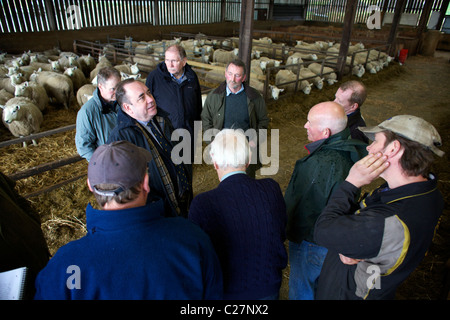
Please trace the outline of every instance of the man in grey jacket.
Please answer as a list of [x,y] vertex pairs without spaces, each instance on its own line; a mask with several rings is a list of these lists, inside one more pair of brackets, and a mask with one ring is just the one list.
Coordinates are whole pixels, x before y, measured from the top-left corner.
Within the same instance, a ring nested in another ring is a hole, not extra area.
[[94,92],[92,98],[82,106],[78,112],[76,122],[76,131],[75,140],[77,151],[79,155],[89,161],[93,153],[98,146],[105,144],[112,129],[116,126],[118,106],[115,100],[115,91],[117,86],[121,79],[119,71],[113,67],[105,67],[100,70],[98,74],[98,87]]

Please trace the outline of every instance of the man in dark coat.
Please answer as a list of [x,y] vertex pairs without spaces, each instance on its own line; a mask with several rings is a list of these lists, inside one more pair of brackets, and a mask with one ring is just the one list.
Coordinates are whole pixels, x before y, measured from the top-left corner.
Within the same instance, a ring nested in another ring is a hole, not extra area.
[[[196,74],[187,62],[186,52],[182,46],[176,44],[168,47],[165,53],[165,61],[158,64],[157,68],[147,76],[146,84],[153,96],[159,109],[164,110],[175,129],[186,129],[190,136],[191,153],[190,158],[192,164],[194,157],[194,136],[194,121],[201,120],[202,103],[201,94],[201,89],[198,78]],[[188,138],[183,134],[183,139]]]
[[165,205],[169,210],[168,215],[177,215],[186,216],[192,197],[192,189],[191,178],[183,163],[172,160],[172,150],[174,146],[171,140],[173,128],[164,110],[158,110],[154,99],[148,88],[142,82],[132,79],[128,79],[121,82],[117,88],[116,93],[117,101],[121,107],[118,113],[118,123],[108,139],[108,144],[114,141],[125,140],[152,152],[153,159],[149,164],[149,174],[152,178],[150,182],[150,198],[165,200]]
[[351,80],[344,83],[340,86],[335,95],[335,102],[339,103],[343,107],[348,119],[347,126],[350,130],[351,138],[363,141],[365,143],[369,143],[368,139],[357,127],[365,127],[366,125],[361,113],[360,109],[367,96],[366,87],[360,82],[355,80]]

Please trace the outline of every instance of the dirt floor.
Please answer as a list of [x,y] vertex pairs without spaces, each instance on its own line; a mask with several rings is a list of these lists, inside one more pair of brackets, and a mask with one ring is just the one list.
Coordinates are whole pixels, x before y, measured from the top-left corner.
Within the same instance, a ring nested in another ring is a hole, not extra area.
[[[450,121],[450,72],[449,53],[436,53],[434,57],[410,56],[402,67],[395,63],[375,75],[365,74],[360,80],[364,82],[368,88],[368,97],[361,110],[368,126],[375,125],[392,116],[400,114],[410,114],[420,116],[435,125],[441,136],[444,144],[442,148],[447,154],[435,162],[435,170],[439,178],[439,187],[445,198],[446,206],[434,241],[427,255],[420,266],[398,290],[397,299],[437,300],[448,294],[448,288],[444,284],[449,269],[444,266],[450,255],[449,187],[450,177],[450,170],[448,166],[450,151]],[[267,102],[272,130],[279,130],[279,168],[276,174],[271,176],[279,183],[283,191],[286,189],[296,161],[307,154],[303,147],[307,142],[305,129],[303,127],[309,108],[322,101],[333,100],[338,85],[327,86],[321,91],[314,89],[309,96],[299,93],[294,96],[285,96],[276,101]],[[95,202],[86,186],[84,177],[59,189],[29,199],[42,218],[42,227],[51,251],[55,253],[59,247],[84,235],[86,231],[84,210],[88,201]],[[29,147],[25,149],[19,144],[0,149],[0,170],[8,175],[40,164],[75,155],[74,131],[39,140],[39,147]],[[86,172],[87,162],[82,162],[41,175],[24,179],[18,181],[17,188],[23,195]],[[194,190],[196,194],[212,189],[218,184],[217,176],[211,165],[203,164],[194,165]],[[45,120],[42,131],[75,123],[76,110],[63,110],[51,107],[44,116]],[[287,299],[289,267],[283,272],[283,283],[281,291],[281,299]],[[0,130],[1,140],[11,139],[9,132],[2,126]]]

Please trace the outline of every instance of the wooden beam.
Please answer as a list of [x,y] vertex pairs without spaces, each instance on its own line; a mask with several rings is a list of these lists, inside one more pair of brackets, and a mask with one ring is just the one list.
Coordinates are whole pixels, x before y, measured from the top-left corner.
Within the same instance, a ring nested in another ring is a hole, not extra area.
[[403,13],[406,4],[406,0],[397,0],[395,8],[395,10],[391,27],[390,32],[388,38],[388,44],[390,45],[389,54],[390,56],[394,56],[396,55],[395,50],[395,42],[397,34],[398,27],[402,13]]
[[239,36],[239,58],[245,63],[247,71],[247,76],[246,83],[250,81],[251,58],[252,42],[253,27],[254,5],[254,0],[242,0],[241,9],[240,33]]
[[437,23],[436,26],[435,30],[440,30],[442,26],[442,25],[449,3],[450,0],[444,0],[441,5],[439,18]]
[[63,159],[54,161],[49,163],[42,164],[26,170],[12,174],[8,176],[11,179],[16,181],[25,178],[35,175],[64,166],[70,164],[75,163],[84,159],[78,155],[75,155],[68,158]]
[[348,53],[348,49],[350,42],[351,34],[354,22],[358,1],[359,0],[348,0],[346,6],[342,36],[339,54],[337,65],[337,72],[338,80],[342,80],[344,70],[346,63],[346,58]]

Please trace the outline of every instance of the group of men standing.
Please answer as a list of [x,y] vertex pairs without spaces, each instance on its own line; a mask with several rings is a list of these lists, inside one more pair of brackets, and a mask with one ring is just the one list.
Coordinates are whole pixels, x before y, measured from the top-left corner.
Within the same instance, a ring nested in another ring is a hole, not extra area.
[[[245,82],[247,70],[243,61],[234,60],[225,68],[225,81],[209,93],[202,108],[201,89],[197,76],[188,63],[185,51],[180,45],[167,48],[165,59],[148,77],[145,83],[132,79],[121,81],[111,67],[100,71],[94,97],[80,109],[77,119],[76,143],[78,152],[88,160],[88,184],[102,210],[96,210],[89,205],[87,211],[88,236],[60,250],[39,275],[37,281],[37,298],[92,299],[97,298],[179,299],[277,299],[288,256],[283,242],[289,239],[289,299],[393,299],[396,288],[414,269],[423,257],[429,245],[443,207],[442,197],[436,187],[436,178],[430,171],[433,153],[442,156],[440,136],[432,125],[417,117],[406,115],[393,117],[374,127],[366,127],[359,108],[367,96],[365,85],[356,81],[345,82],[336,92],[335,100],[319,103],[309,110],[305,127],[309,142],[305,147],[309,154],[297,161],[284,197],[277,182],[270,178],[255,179],[255,172],[262,165],[249,160],[258,153],[258,146],[241,131],[267,129],[269,124],[266,105],[260,93]],[[221,131],[210,144],[210,155],[220,182],[217,188],[194,197],[192,186],[194,138],[194,122],[202,120],[203,131],[213,128]],[[70,258],[84,266],[90,285],[84,292],[55,285],[65,278],[59,270]],[[174,162],[172,134],[175,129],[183,129],[191,144],[190,164]],[[381,176],[388,183],[359,201],[361,188]],[[113,285],[105,285],[105,273],[117,283],[122,292],[116,292]],[[134,267],[126,269],[123,262],[129,259]],[[107,253],[112,242],[116,253]],[[151,260],[153,246],[160,246]],[[132,272],[135,277],[127,278],[124,272]],[[130,216],[121,219],[115,212]],[[129,229],[139,221],[136,231]],[[421,159],[412,161],[411,154]],[[139,241],[148,243],[140,248]],[[147,218],[143,213],[152,212]]]

